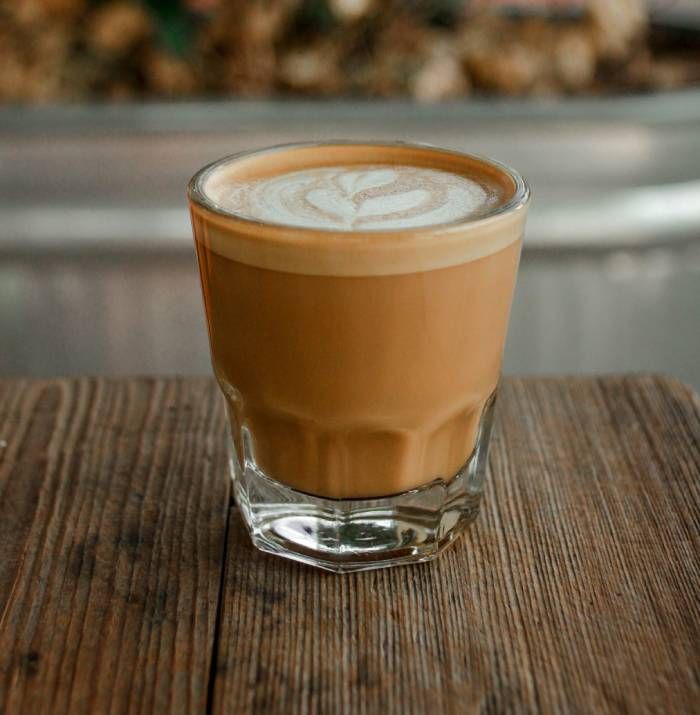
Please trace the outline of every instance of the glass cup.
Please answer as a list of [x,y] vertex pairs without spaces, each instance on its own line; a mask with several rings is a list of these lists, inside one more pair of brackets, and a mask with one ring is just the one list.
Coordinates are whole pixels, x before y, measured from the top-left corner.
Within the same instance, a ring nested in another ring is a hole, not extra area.
[[[515,171],[490,160],[421,145],[340,143],[289,145],[226,157],[202,169],[191,180],[188,193],[209,334],[213,368],[225,400],[230,426],[230,467],[236,501],[253,542],[259,549],[337,572],[353,571],[427,560],[438,555],[478,515],[498,382],[529,197],[528,186]],[[478,177],[501,198],[475,216],[447,223],[409,228],[341,231],[293,226],[255,220],[222,209],[205,189],[216,171],[244,180],[318,166],[404,164]]]

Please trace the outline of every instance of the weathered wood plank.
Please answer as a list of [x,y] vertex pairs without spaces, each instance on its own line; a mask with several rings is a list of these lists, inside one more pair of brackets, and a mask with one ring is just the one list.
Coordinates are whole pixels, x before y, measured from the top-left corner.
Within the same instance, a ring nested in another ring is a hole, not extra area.
[[230,486],[224,472],[224,417],[211,380],[94,380],[0,381],[0,713],[201,712],[205,709],[225,541]]
[[212,707],[216,713],[422,713],[583,712],[685,713],[697,711],[700,693],[700,407],[696,397],[676,381],[652,377],[506,380],[500,399],[499,424],[491,454],[489,485],[482,515],[471,531],[436,563],[338,577],[257,553],[250,545],[235,510],[231,518]]
[[[485,511],[473,529],[436,564],[338,577],[255,553],[234,511],[231,519],[213,693],[215,712],[401,713],[528,712],[690,712],[700,699],[700,407],[683,385],[658,378],[508,380],[503,390]],[[229,488],[225,477],[224,416],[210,380],[64,381],[0,382],[0,712],[201,712],[206,708]]]

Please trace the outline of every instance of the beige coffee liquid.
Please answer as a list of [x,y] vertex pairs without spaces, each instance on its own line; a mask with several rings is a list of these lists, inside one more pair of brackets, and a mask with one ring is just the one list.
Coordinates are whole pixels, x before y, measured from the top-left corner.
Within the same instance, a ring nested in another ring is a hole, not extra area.
[[219,165],[202,177],[201,191],[213,205],[208,209],[193,202],[193,220],[215,372],[227,398],[234,441],[241,456],[246,432],[257,465],[269,476],[302,491],[330,497],[366,497],[396,494],[434,481],[452,478],[472,453],[483,407],[497,385],[521,243],[525,209],[498,212],[515,194],[515,184],[506,172],[477,159],[424,148],[374,145],[339,145],[271,150]]

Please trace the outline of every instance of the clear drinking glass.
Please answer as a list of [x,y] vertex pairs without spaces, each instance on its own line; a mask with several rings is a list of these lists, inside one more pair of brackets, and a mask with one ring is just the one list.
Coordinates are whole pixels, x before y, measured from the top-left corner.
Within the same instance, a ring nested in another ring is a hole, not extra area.
[[[529,197],[528,186],[516,172],[494,161],[430,147],[405,144],[338,143],[289,145],[227,157],[204,168],[191,179],[188,193],[209,333],[213,368],[224,397],[230,424],[230,465],[236,501],[254,544],[262,550],[338,572],[361,570],[434,558],[478,515],[498,382]],[[404,164],[481,178],[500,198],[477,215],[443,224],[400,229],[342,231],[292,226],[255,220],[222,209],[207,192],[207,183],[218,171],[241,177],[268,176],[314,166]]]

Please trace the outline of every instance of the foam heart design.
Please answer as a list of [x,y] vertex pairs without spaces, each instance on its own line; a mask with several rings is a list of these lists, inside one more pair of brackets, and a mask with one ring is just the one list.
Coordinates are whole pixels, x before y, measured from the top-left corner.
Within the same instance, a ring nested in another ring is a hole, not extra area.
[[369,165],[363,166],[321,167],[283,174],[232,187],[220,200],[230,209],[256,219],[289,225],[330,230],[365,230],[398,229],[440,224],[469,217],[487,206],[493,198],[483,185],[467,177],[422,167]]

